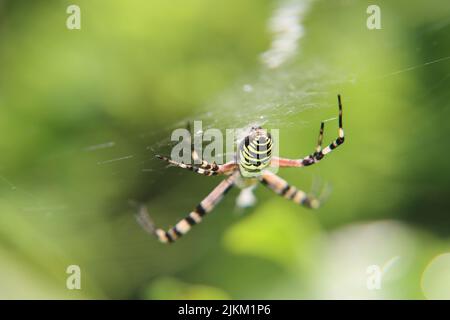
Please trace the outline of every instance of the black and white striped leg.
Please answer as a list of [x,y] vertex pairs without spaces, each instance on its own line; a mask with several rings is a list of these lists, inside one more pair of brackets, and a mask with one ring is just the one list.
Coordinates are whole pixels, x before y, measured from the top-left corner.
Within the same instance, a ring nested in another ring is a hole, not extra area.
[[186,233],[196,224],[201,222],[206,214],[212,211],[217,204],[221,201],[224,196],[233,186],[238,173],[235,173],[223,181],[202,201],[197,206],[189,215],[181,220],[173,227],[166,231],[160,228],[156,228],[145,207],[141,207],[138,213],[137,220],[146,231],[156,236],[161,243],[172,243]]
[[193,172],[207,176],[211,176],[220,174],[224,173],[224,168],[220,165],[215,164],[217,163],[210,164],[205,161],[203,161],[202,165],[198,165],[200,166],[194,165],[186,164],[182,162],[178,162],[171,159],[165,156],[157,155],[156,156],[157,158],[167,162],[175,166],[189,170],[193,171]]
[[323,140],[324,128],[325,123],[323,122],[321,122],[321,124],[319,134],[318,141],[316,149],[316,153],[318,153],[322,151],[322,144]]
[[342,107],[341,98],[338,94],[339,117],[339,121],[338,138],[331,142],[329,145],[322,149],[322,144],[324,129],[324,122],[321,123],[317,147],[314,153],[300,159],[291,159],[274,157],[273,156],[271,166],[287,167],[302,167],[311,165],[317,163],[333,150],[339,146],[344,143],[344,135],[342,115]]
[[336,139],[323,149],[321,147],[323,136],[324,126],[324,122],[321,123],[321,128],[319,136],[319,140],[317,148],[315,153],[308,156],[301,160],[303,166],[307,166],[315,163],[321,160],[325,155],[329,153],[340,145],[344,143],[344,139],[345,139],[344,135],[342,115],[342,108],[341,97],[342,96],[338,95],[339,120],[338,138]]
[[285,198],[293,201],[298,204],[302,205],[309,208],[316,209],[320,206],[321,203],[319,199],[303,191],[298,189],[294,186],[289,185],[285,180],[271,172],[267,170],[262,172],[260,178],[261,183],[268,187],[276,193]]
[[[200,161],[200,157],[195,149],[195,145],[192,142],[190,134],[188,142],[191,149],[191,156],[192,164],[186,164],[182,162],[178,162],[174,161],[168,157],[159,155],[156,155],[156,157],[173,165],[182,168],[190,170],[203,175],[210,176],[216,175],[220,173],[220,166],[215,163],[211,163],[211,164],[204,160]],[[190,124],[188,121],[186,128],[190,133],[191,131]]]
[[[191,154],[192,164],[197,167],[208,170],[217,169],[218,165],[215,162],[211,164],[206,161],[201,159],[198,153],[195,148],[195,146],[191,139],[191,135],[189,135],[189,139],[188,143],[190,144],[191,150]],[[187,129],[190,133],[191,131],[190,122],[188,122],[187,125]]]

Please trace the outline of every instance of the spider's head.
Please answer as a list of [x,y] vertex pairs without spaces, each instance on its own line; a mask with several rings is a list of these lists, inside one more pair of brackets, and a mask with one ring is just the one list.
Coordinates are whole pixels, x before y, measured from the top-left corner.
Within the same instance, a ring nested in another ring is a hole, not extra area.
[[242,175],[246,177],[254,177],[259,175],[261,171],[269,165],[271,160],[272,144],[271,134],[261,127],[257,126],[251,128],[249,134],[244,138],[239,147],[238,154],[239,168]]
[[256,131],[259,130],[265,130],[260,126],[253,126],[250,128],[250,132]]
[[267,141],[271,140],[271,136],[269,132],[265,129],[260,126],[252,126],[248,134],[245,138],[244,141],[248,138],[249,142],[254,142],[254,143],[258,142],[257,145],[266,144]]

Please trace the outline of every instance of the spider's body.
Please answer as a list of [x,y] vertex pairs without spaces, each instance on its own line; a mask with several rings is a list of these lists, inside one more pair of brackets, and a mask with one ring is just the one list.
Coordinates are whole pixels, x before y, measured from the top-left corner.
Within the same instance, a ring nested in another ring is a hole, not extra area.
[[[339,126],[338,137],[322,150],[322,143],[324,128],[324,122],[321,123],[318,141],[315,152],[303,158],[297,159],[287,159],[272,156],[273,141],[269,133],[260,127],[253,127],[239,145],[238,151],[234,161],[219,165],[203,160],[200,165],[191,165],[177,162],[167,157],[161,156],[157,157],[168,162],[173,165],[207,176],[218,175],[227,175],[228,177],[224,180],[205,198],[201,201],[189,215],[167,231],[155,227],[147,213],[146,208],[142,206],[137,219],[147,231],[153,234],[163,243],[171,243],[189,231],[192,226],[201,222],[206,214],[213,210],[215,206],[233,186],[248,189],[260,182],[281,196],[303,206],[314,209],[320,207],[320,199],[290,185],[286,181],[270,171],[267,167],[304,167],[317,163],[333,150],[344,142],[344,132],[342,122],[342,108],[341,99],[338,94],[339,116]],[[192,160],[199,160],[198,154],[192,148]]]
[[238,155],[239,169],[242,176],[247,177],[256,177],[260,174],[262,170],[269,166],[272,156],[272,149],[273,145],[270,133],[260,127],[252,127],[250,134],[245,137],[239,146]]

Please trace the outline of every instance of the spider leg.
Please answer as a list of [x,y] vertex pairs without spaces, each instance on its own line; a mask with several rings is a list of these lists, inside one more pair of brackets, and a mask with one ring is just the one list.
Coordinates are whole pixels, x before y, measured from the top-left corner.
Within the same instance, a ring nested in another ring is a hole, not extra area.
[[222,181],[219,185],[215,187],[211,193],[202,200],[192,212],[186,217],[182,219],[173,227],[166,231],[156,227],[149,215],[146,206],[141,206],[137,216],[137,220],[146,231],[156,236],[161,243],[169,243],[173,242],[189,231],[192,226],[201,222],[206,214],[212,211],[217,204],[222,200],[224,196],[234,185],[238,172],[235,173],[235,174]]
[[[182,162],[178,162],[173,160],[166,156],[156,155],[156,157],[173,165],[182,168],[193,171],[199,174],[210,176],[224,174],[230,174],[237,166],[236,161],[231,161],[222,165],[218,165],[216,162],[210,163],[205,160],[201,160],[201,163],[197,164],[200,160],[200,158],[196,150],[194,145],[189,136],[189,143],[191,147],[191,154],[192,164],[186,164]],[[187,125],[187,130],[191,131],[189,121]]]
[[[173,165],[178,167],[192,171],[199,174],[207,176],[211,176],[225,174],[230,174],[238,165],[233,161],[228,162],[222,165],[217,165],[214,161],[214,163],[203,166],[199,166],[187,164],[180,162],[175,161],[165,156],[156,155],[156,157]],[[207,161],[202,161],[205,162]]]
[[259,178],[262,184],[263,184],[272,190],[276,193],[285,198],[293,201],[298,204],[302,205],[309,208],[316,209],[320,206],[321,200],[303,191],[298,189],[294,186],[289,185],[285,180],[271,172],[267,170],[264,170]]
[[[191,154],[192,164],[203,169],[212,170],[216,170],[218,166],[215,162],[211,163],[205,160],[201,159],[196,149],[194,144],[191,139],[191,135],[189,135],[189,139],[188,143],[190,144],[191,148]],[[189,132],[191,132],[191,128],[190,123],[189,121],[186,128]]]
[[339,123],[338,138],[331,142],[329,145],[322,149],[322,144],[324,128],[324,122],[321,123],[317,147],[314,153],[300,159],[292,159],[273,157],[272,159],[271,166],[286,167],[302,167],[311,165],[317,163],[333,150],[339,146],[344,143],[344,134],[342,116],[342,107],[341,98],[338,94],[339,118]]
[[[193,164],[197,164],[200,162],[200,157],[195,149],[195,145],[193,144],[191,139],[191,135],[189,135],[189,139],[188,143],[190,144],[191,148],[191,156],[192,162]],[[210,165],[207,161],[203,160],[201,160],[201,162],[199,165],[201,168],[206,169],[210,169],[212,165]],[[190,132],[191,132],[190,122],[188,122],[187,125],[186,129]]]
[[321,125],[319,133],[318,141],[316,149],[316,153],[317,153],[322,151],[322,145],[323,139],[324,127],[325,123],[323,122],[321,122]]

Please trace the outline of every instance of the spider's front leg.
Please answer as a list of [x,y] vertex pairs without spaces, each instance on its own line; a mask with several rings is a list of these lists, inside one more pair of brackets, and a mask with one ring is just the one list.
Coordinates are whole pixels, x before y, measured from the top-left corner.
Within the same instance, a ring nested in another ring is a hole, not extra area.
[[202,162],[202,165],[199,166],[187,164],[180,162],[175,161],[165,156],[156,155],[157,158],[167,162],[175,166],[192,171],[199,174],[207,176],[212,176],[217,175],[228,174],[232,172],[238,165],[233,161],[228,162],[218,166],[215,162],[211,164],[207,163],[204,159]]
[[[216,162],[210,163],[203,159],[200,164],[196,165],[195,163],[200,161],[200,157],[195,149],[194,145],[189,137],[188,143],[189,143],[191,147],[191,154],[192,164],[186,164],[182,162],[178,162],[173,160],[166,156],[156,155],[157,158],[167,162],[175,166],[189,170],[199,174],[207,176],[211,176],[225,174],[230,174],[238,165],[233,161],[219,165]],[[190,131],[190,127],[189,122],[186,129]]]
[[345,139],[344,134],[342,116],[342,107],[341,98],[338,94],[339,118],[339,123],[338,138],[333,141],[326,147],[322,150],[322,144],[324,128],[324,122],[321,123],[319,135],[318,142],[315,152],[303,158],[299,159],[292,159],[273,157],[272,159],[271,166],[284,167],[301,167],[308,166],[314,164],[318,162],[333,150],[342,144],[343,144]]
[[[201,160],[201,164],[199,164],[200,168],[209,170],[210,169],[215,169],[217,170],[218,165],[214,162],[213,164],[208,163],[206,160],[201,159],[198,153],[195,149],[195,145],[192,142],[190,134],[189,137],[189,141],[188,141],[191,147],[191,158],[193,162],[191,163],[195,164]],[[187,125],[186,129],[190,132],[191,132],[190,122],[188,122]]]
[[285,198],[293,201],[298,204],[302,205],[309,208],[316,209],[320,206],[321,202],[320,199],[308,194],[302,190],[298,189],[294,186],[289,185],[285,180],[271,172],[267,170],[264,170],[259,178],[260,182],[268,187],[276,193],[281,196]]
[[232,188],[239,173],[240,172],[235,172],[235,173],[223,181],[205,198],[200,203],[189,215],[181,220],[173,227],[166,231],[156,227],[148,214],[146,206],[141,206],[137,216],[137,220],[146,231],[156,236],[161,243],[169,243],[173,242],[190,230],[192,226],[201,222],[205,215],[213,210],[215,206],[219,203],[227,192]]

